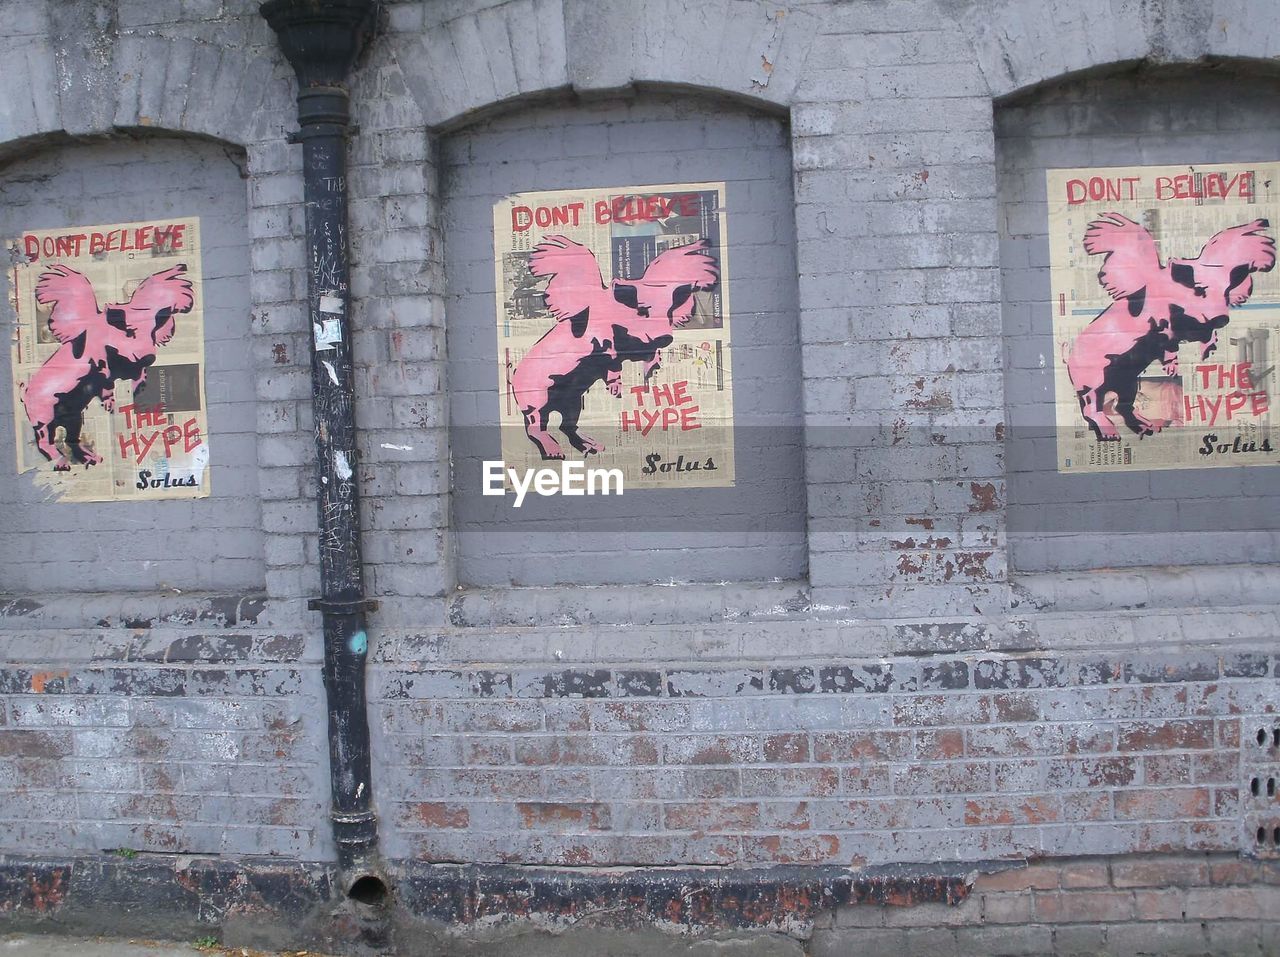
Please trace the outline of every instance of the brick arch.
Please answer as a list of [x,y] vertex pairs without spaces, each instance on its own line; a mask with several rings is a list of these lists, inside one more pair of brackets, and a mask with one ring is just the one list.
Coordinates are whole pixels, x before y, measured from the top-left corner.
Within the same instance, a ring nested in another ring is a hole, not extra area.
[[664,6],[578,0],[520,0],[495,7],[488,7],[385,38],[428,127],[439,130],[460,126],[491,110],[564,90],[589,95],[648,85],[707,92],[778,110],[790,108],[820,18],[802,9],[784,10],[759,0],[723,0],[719,3],[691,4],[672,22],[653,22],[653,9]]
[[[280,112],[279,126],[287,123],[292,113],[291,97],[280,97],[272,79],[278,52],[265,35],[253,44],[201,42],[189,37],[168,36],[148,31],[121,31],[108,34],[77,18],[89,5],[69,5],[30,25],[34,33],[23,37],[25,57],[22,68],[7,72],[6,109],[0,113],[0,155],[20,153],[28,146],[57,141],[58,136],[90,137],[125,130],[158,130],[199,135],[245,148],[261,136],[268,109]],[[256,26],[246,19],[244,26],[249,34]]]
[[1138,63],[1188,63],[1214,59],[1271,60],[1276,31],[1273,0],[1168,0],[1162,3],[1112,3],[1105,0],[1067,4],[1044,0],[936,0],[971,40],[976,58],[993,97],[1004,97],[1064,76],[1100,68]]

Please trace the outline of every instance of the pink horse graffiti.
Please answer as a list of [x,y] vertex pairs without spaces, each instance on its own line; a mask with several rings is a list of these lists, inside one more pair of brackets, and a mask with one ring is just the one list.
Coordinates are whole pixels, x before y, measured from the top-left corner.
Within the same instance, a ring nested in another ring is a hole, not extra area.
[[1112,394],[1115,411],[1139,437],[1159,432],[1165,422],[1148,418],[1135,409],[1140,374],[1158,358],[1167,376],[1178,376],[1178,349],[1181,342],[1201,342],[1203,360],[1216,349],[1218,332],[1229,321],[1229,308],[1245,303],[1253,291],[1252,272],[1271,270],[1276,263],[1275,240],[1261,232],[1270,225],[1264,218],[1225,229],[1210,238],[1195,259],[1172,259],[1162,266],[1153,236],[1141,225],[1117,213],[1109,213],[1089,224],[1083,242],[1087,253],[1105,257],[1097,277],[1114,302],[1087,325],[1073,343],[1067,363],[1069,377],[1077,393],[1083,417],[1099,440],[1119,440],[1118,430],[1104,408]]
[[544,459],[564,459],[564,450],[548,430],[551,413],[560,413],[560,430],[574,448],[585,455],[603,451],[604,445],[577,430],[587,391],[602,378],[613,396],[621,398],[623,361],[643,361],[646,381],[660,367],[660,350],[674,341],[670,331],[688,322],[694,310],[694,291],[712,288],[718,280],[718,267],[705,239],[659,254],[636,281],[615,279],[610,287],[605,285],[595,256],[589,249],[562,236],[546,236],[534,249],[528,266],[535,277],[551,277],[545,292],[547,304],[557,322],[516,365],[511,386],[524,420],[525,431]]
[[52,306],[48,326],[61,346],[35,373],[22,391],[22,401],[40,452],[54,463],[54,471],[70,471],[72,461],[92,467],[103,459],[81,439],[84,411],[95,397],[108,412],[115,409],[114,383],[121,379],[133,381],[135,390],[145,382],[147,368],[154,363],[158,347],[168,344],[175,332],[174,313],[188,313],[193,305],[192,283],[181,275],[187,270],[183,263],[144,278],[128,301],[99,308],[91,282],[81,273],[59,263],[41,274],[36,286],[36,302]]

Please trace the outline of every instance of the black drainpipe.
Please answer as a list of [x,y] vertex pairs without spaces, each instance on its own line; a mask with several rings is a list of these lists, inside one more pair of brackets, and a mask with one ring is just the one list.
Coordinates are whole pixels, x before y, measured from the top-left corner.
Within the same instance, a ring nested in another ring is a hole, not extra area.
[[309,318],[312,331],[312,386],[316,437],[322,595],[308,606],[323,613],[324,677],[328,705],[333,834],[338,850],[344,893],[364,903],[380,903],[388,892],[377,854],[377,819],[371,808],[371,765],[365,691],[365,666],[368,643],[366,613],[376,607],[363,591],[350,315],[346,154],[350,118],[348,93],[342,85],[371,31],[374,0],[270,0],[259,7],[297,75],[299,131],[289,139],[303,146]]

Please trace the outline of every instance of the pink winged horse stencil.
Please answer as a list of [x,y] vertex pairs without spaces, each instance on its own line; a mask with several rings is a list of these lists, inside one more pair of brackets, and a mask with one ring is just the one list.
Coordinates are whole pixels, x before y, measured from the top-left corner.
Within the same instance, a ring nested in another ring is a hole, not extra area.
[[69,471],[73,462],[89,467],[102,461],[101,456],[81,440],[84,411],[95,398],[109,411],[115,410],[115,381],[130,380],[136,389],[146,381],[146,369],[154,363],[158,348],[170,342],[176,330],[174,314],[190,312],[194,302],[191,281],[183,276],[187,266],[179,264],[144,278],[127,301],[99,306],[91,283],[85,275],[60,263],[42,273],[36,285],[36,302],[52,306],[48,327],[61,345],[22,389],[22,401],[40,452],[54,463],[54,471]]
[[1270,226],[1265,218],[1224,229],[1209,239],[1195,259],[1172,259],[1162,265],[1154,238],[1143,226],[1115,212],[1090,223],[1083,239],[1086,252],[1104,257],[1097,279],[1114,301],[1084,328],[1073,342],[1067,362],[1068,374],[1079,400],[1083,417],[1100,441],[1119,440],[1119,432],[1104,407],[1108,395],[1115,397],[1114,409],[1130,430],[1142,437],[1162,428],[1135,410],[1140,374],[1157,359],[1168,376],[1178,376],[1178,346],[1184,342],[1202,342],[1201,357],[1206,359],[1217,347],[1218,331],[1229,322],[1229,308],[1244,304],[1253,292],[1252,273],[1270,271],[1276,263],[1275,240],[1262,231]]
[[549,235],[533,249],[528,266],[535,278],[551,277],[545,291],[547,305],[557,323],[529,349],[513,371],[511,386],[522,415],[527,436],[545,459],[564,459],[564,450],[549,431],[551,413],[560,414],[559,429],[573,448],[586,455],[605,450],[602,444],[577,430],[587,391],[602,378],[613,396],[621,398],[623,361],[643,361],[646,381],[660,367],[660,350],[673,342],[672,330],[688,322],[694,311],[694,292],[712,288],[719,279],[718,265],[705,239],[666,251],[655,257],[638,280],[616,280],[606,287],[595,255],[589,249],[563,236]]

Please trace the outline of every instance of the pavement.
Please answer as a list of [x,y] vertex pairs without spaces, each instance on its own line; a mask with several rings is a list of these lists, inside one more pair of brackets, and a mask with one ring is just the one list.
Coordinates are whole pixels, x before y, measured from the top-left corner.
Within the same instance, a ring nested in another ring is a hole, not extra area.
[[0,936],[0,957],[329,957],[319,952],[302,950],[266,951],[235,947],[227,948],[205,941],[185,943],[24,934]]

